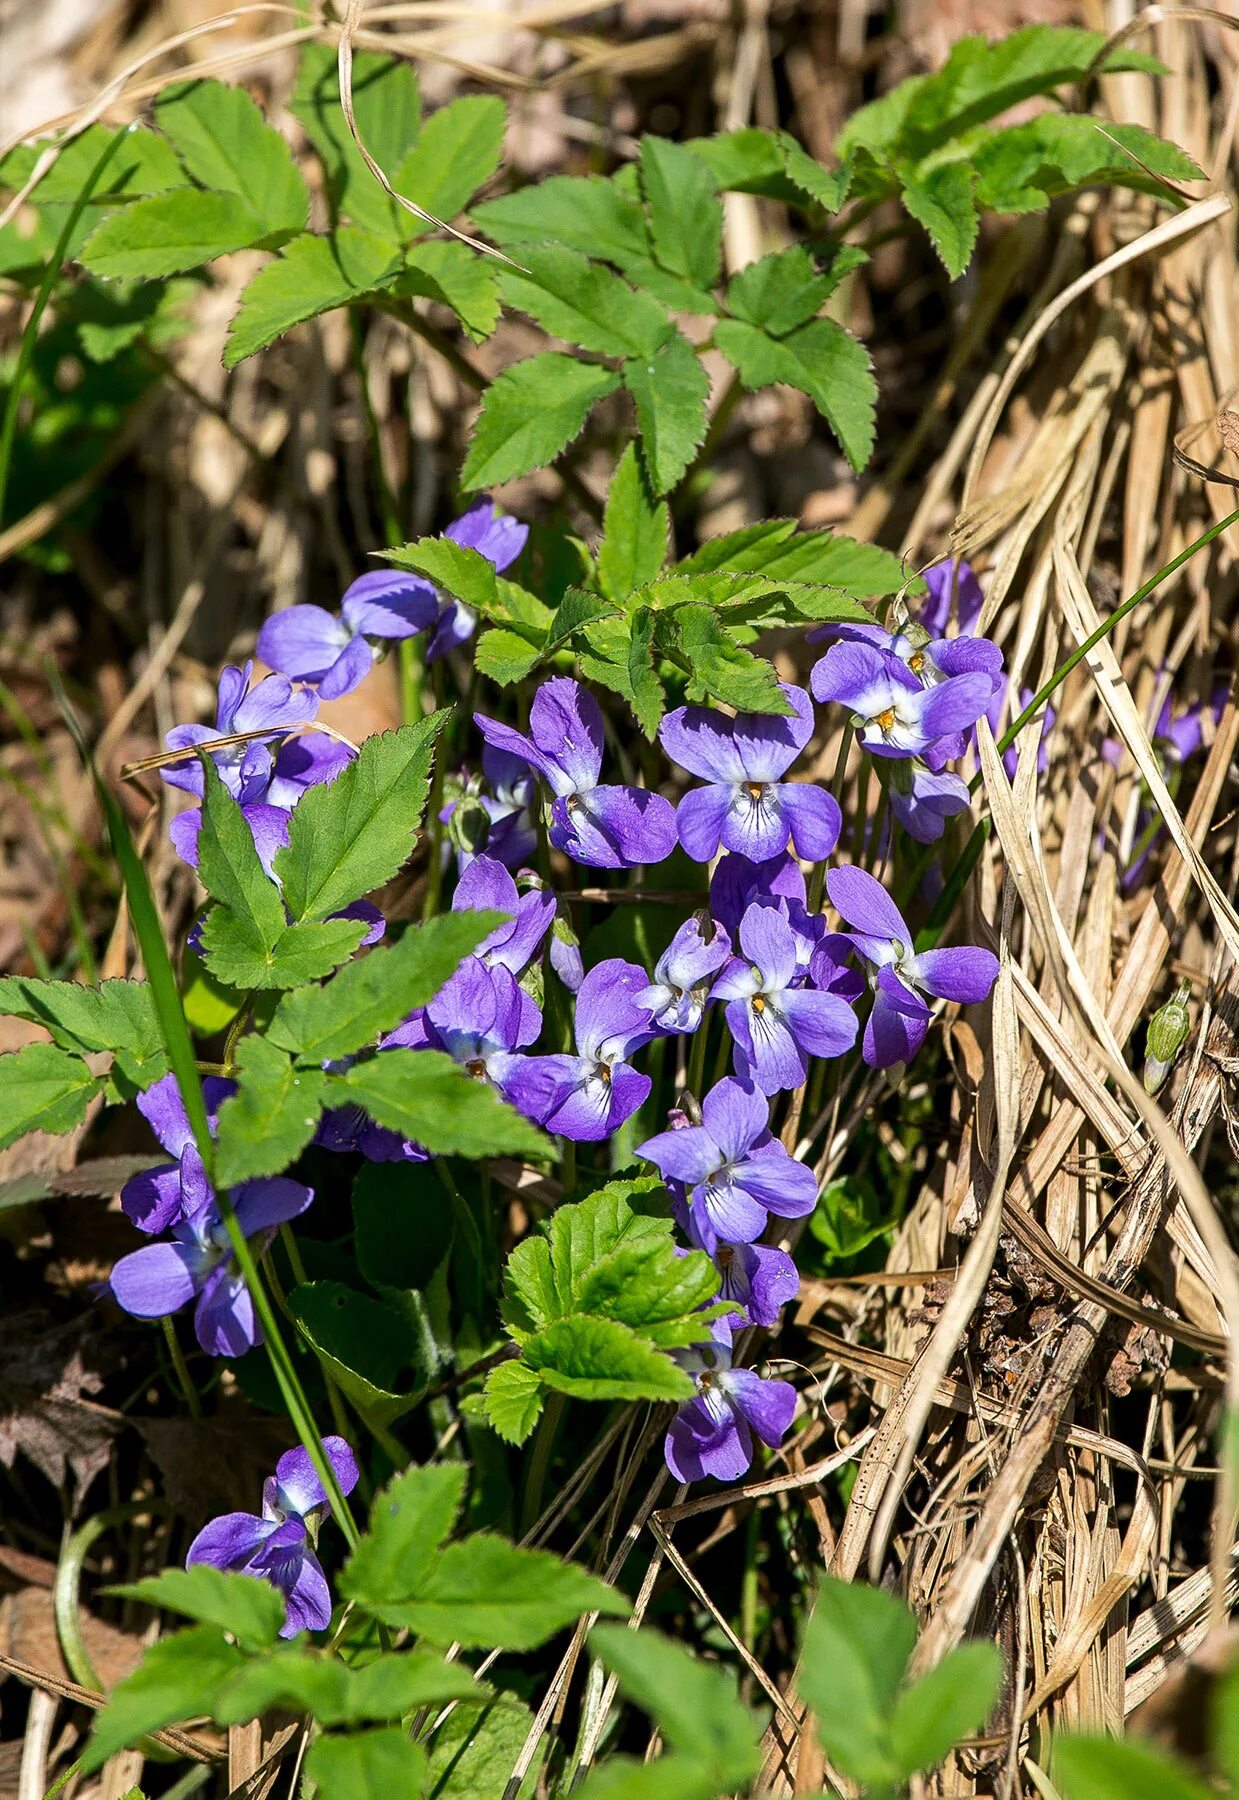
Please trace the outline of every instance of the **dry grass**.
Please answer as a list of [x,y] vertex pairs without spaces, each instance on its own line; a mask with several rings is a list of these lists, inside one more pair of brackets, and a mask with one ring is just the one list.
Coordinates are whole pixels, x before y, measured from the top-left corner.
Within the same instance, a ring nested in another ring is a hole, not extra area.
[[[925,1794],[1030,1795],[1048,1730],[1143,1717],[1173,1737],[1183,1665],[1210,1659],[1238,1589],[1233,1492],[1216,1467],[1222,1407],[1235,1404],[1239,1282],[1231,1247],[1239,1010],[1232,771],[1239,713],[1229,702],[1178,796],[1166,791],[1149,730],[1165,694],[1206,699],[1238,666],[1239,532],[1230,531],[1178,572],[1066,681],[1039,774],[1034,730],[1010,782],[984,733],[981,753],[993,830],[967,899],[967,928],[999,948],[1004,966],[983,1041],[948,1012],[949,1116],[915,1150],[915,1197],[881,1273],[808,1282],[785,1336],[813,1356],[803,1387],[812,1422],[759,1481],[685,1503],[657,1470],[650,1421],[618,1422],[532,1534],[613,1573],[642,1567],[637,1614],[673,1587],[722,1633],[772,1709],[764,1780],[773,1795],[817,1792],[824,1768],[796,1698],[791,1657],[758,1659],[707,1582],[713,1547],[743,1534],[754,1507],[778,1516],[834,1573],[893,1583],[922,1615],[924,1664],[976,1629],[1003,1645],[1011,1675],[987,1739],[961,1751]],[[1172,219],[1142,197],[1083,195],[1070,211],[1005,227],[958,300],[933,368],[905,371],[924,408],[860,490],[845,479],[793,400],[745,402],[726,436],[702,523],[714,530],[787,506],[931,561],[951,543],[985,568],[988,621],[1019,684],[1035,688],[1108,610],[1233,505],[1232,445],[1218,416],[1239,384],[1235,161],[1239,39],[1217,14],[1155,7],[1136,23],[1173,73],[1110,78],[1104,105],[1180,141],[1213,179]],[[113,564],[106,531],[67,531],[74,576],[106,622],[107,654],[89,678],[109,767],[149,752],[172,720],[201,712],[215,662],[248,646],[264,609],[352,576],[356,548],[376,540],[357,368],[341,317],[304,330],[225,380],[218,364],[224,326],[250,266],[240,257],[202,301],[197,330],[176,355],[181,387],[156,390],[91,479],[131,482],[140,556],[131,569]],[[856,43],[856,7],[825,18],[784,8],[684,21],[654,36],[587,3],[506,13],[424,4],[353,7],[353,38],[417,56],[444,93],[463,75],[509,94],[516,152],[543,169],[631,137],[650,98],[698,81],[690,128],[778,122],[774,48],[828,96],[826,124],[804,103],[794,123],[811,142],[860,91],[856,66],[825,76],[827,53]],[[0,941],[15,965],[32,942],[55,961],[71,928],[66,904],[99,831],[39,690],[37,655],[84,670],[51,582],[14,568],[3,671],[41,734],[57,799],[48,819],[30,797],[34,752],[17,731],[0,752],[7,783]],[[83,83],[100,97],[71,116],[124,118],[187,65],[287,91],[292,47],[311,33],[288,7],[248,7],[187,26],[174,6],[147,14],[136,34],[107,25]],[[430,527],[454,468],[473,397],[457,368],[380,319],[361,348],[388,479],[411,488],[410,534]],[[576,1635],[542,1697],[519,1775],[557,1735],[592,1762],[612,1697]],[[1194,1033],[1160,1105],[1137,1080],[1141,1024],[1182,978],[1191,982]],[[853,1122],[886,1096],[869,1077],[832,1116],[788,1125],[825,1178],[844,1166]],[[1170,827],[1154,880],[1125,889],[1143,778]],[[733,267],[786,227],[775,209],[735,195],[726,226]],[[78,481],[0,539],[9,555],[73,517],[84,494]],[[152,826],[149,841],[158,893],[174,922],[192,905],[187,874]],[[54,1748],[46,1706],[33,1708],[16,1794],[37,1795]],[[331,717],[354,738],[391,721],[396,697],[380,685]],[[895,313],[881,267],[850,305],[876,313],[878,343]],[[520,328],[507,326],[476,358],[487,372],[520,348]],[[559,500],[549,475],[504,497],[534,512]],[[106,973],[125,972],[131,953],[122,919],[101,956]],[[40,1680],[10,1646],[2,1665],[19,1681]],[[846,1508],[833,1475],[857,1465]]]

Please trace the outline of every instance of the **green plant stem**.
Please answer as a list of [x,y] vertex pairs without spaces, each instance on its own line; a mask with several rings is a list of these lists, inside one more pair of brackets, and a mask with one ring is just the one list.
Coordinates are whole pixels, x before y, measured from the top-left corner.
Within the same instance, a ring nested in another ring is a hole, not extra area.
[[537,1430],[530,1458],[521,1510],[520,1533],[523,1538],[532,1528],[540,1513],[542,1497],[551,1456],[565,1407],[565,1396],[558,1392],[551,1392],[546,1402]]
[[60,274],[68,246],[91,194],[108,163],[123,140],[125,134],[117,130],[89,173],[72,206],[49,259],[30,314],[25,326],[0,428],[0,521],[4,516],[8,482],[20,400],[32,359],[42,317]]
[[687,1087],[697,1101],[701,1101],[707,1046],[707,1028],[709,1013],[704,1013],[695,1033],[687,1076]]
[[367,432],[367,437],[379,511],[387,548],[396,548],[403,540],[395,497],[387,479],[383,463],[381,433],[369,389],[365,364],[364,328],[357,308],[350,308],[348,314],[351,353],[354,371],[358,383]]
[[201,1421],[202,1415],[201,1403],[187,1366],[178,1338],[174,1318],[170,1315],[165,1315],[161,1322],[166,1343],[185,1402],[193,1419]]

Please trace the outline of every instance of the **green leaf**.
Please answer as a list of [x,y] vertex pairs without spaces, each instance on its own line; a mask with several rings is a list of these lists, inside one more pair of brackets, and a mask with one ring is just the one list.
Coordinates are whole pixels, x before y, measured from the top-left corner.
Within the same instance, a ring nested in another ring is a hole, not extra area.
[[498,628],[486,632],[478,639],[474,660],[478,671],[500,685],[508,686],[525,678],[542,658],[542,647],[508,629]]
[[[40,180],[33,202],[40,210],[58,204],[73,205],[111,140],[121,138],[86,205],[91,208],[111,207],[120,201],[165,192],[185,185],[185,172],[170,145],[158,134],[142,126],[113,128],[96,123],[61,145],[53,163]],[[24,185],[49,141],[16,146],[0,163],[0,188],[16,189]]]
[[801,1693],[817,1713],[819,1734],[831,1761],[858,1783],[867,1784],[892,1783],[897,1774],[890,1746],[890,1714],[918,1635],[915,1616],[906,1605],[882,1590],[825,1577],[806,1631],[800,1670]]
[[[361,1293],[341,1282],[326,1280],[299,1284],[288,1296],[289,1310],[339,1386],[361,1408],[363,1415],[381,1426],[397,1420],[419,1402],[428,1371],[417,1366],[421,1348],[411,1321],[391,1304]],[[409,1381],[406,1371],[413,1369],[417,1379]]]
[[649,1764],[629,1756],[612,1755],[606,1762],[595,1768],[579,1792],[579,1800],[716,1800],[719,1790],[711,1772],[691,1757],[666,1755]]
[[634,1631],[615,1626],[595,1626],[588,1644],[615,1676],[625,1694],[651,1716],[671,1749],[681,1752],[712,1775],[711,1791],[742,1787],[756,1775],[761,1763],[760,1736],[765,1723],[740,1702],[734,1675],[695,1658],[687,1649],[652,1629]]
[[[527,1707],[507,1694],[486,1707],[468,1704],[456,1707],[434,1734],[430,1751],[430,1790],[436,1800],[500,1800],[507,1790],[509,1777],[533,1724],[533,1716]],[[532,1800],[540,1779],[537,1758],[519,1787],[517,1800]]]
[[722,321],[715,330],[715,343],[736,369],[744,386],[751,389],[782,383],[806,393],[829,423],[854,469],[863,468],[873,448],[876,389],[868,352],[833,320],[817,319],[777,341],[738,319]]
[[604,595],[619,601],[660,574],[667,558],[670,536],[670,514],[666,502],[653,496],[633,445],[627,445],[612,478],[603,519],[603,537],[597,553],[598,578]]
[[632,1401],[642,1399],[680,1402],[693,1396],[693,1383],[670,1356],[629,1327],[611,1319],[576,1314],[557,1319],[524,1341],[522,1351],[531,1368],[537,1371],[545,1385],[580,1399]]
[[[507,114],[503,102],[495,96],[466,96],[452,101],[430,116],[414,146],[401,161],[392,186],[426,211],[447,223],[463,210],[479,187],[495,173],[501,158]],[[405,235],[421,236],[433,228],[429,223],[409,217]]]
[[310,195],[287,142],[277,130],[265,122],[261,109],[245,89],[209,79],[173,85],[162,93],[155,106],[157,123],[173,144],[190,176],[201,186],[241,196],[269,233],[295,234],[306,226]]
[[395,945],[373,948],[366,957],[346,966],[325,987],[301,989],[283,996],[266,1031],[270,1043],[312,1065],[343,1058],[371,1045],[415,1009],[426,1004],[496,927],[504,922],[504,914],[481,911],[451,912],[408,929]]
[[489,618],[501,613],[494,564],[473,547],[460,544],[444,535],[418,539],[382,554],[384,560],[423,575],[441,590]]
[[123,1075],[143,1089],[167,1072],[166,1054],[149,984],[117,978],[92,987],[68,981],[52,981],[20,976],[0,977],[0,1014],[44,1025],[61,1048],[83,1052],[112,1051]]
[[628,1600],[594,1575],[545,1551],[520,1549],[505,1539],[479,1532],[442,1550],[400,1603],[371,1607],[387,1623],[405,1627],[436,1644],[458,1642],[465,1648],[533,1649],[589,1611],[625,1617],[629,1610]]
[[218,1724],[231,1725],[247,1722],[276,1707],[298,1714],[308,1713],[326,1725],[350,1720],[353,1716],[346,1702],[351,1672],[338,1658],[290,1648],[264,1658],[249,1659],[219,1691],[212,1714]]
[[[366,166],[348,130],[340,103],[336,50],[332,45],[310,44],[303,47],[296,88],[288,106],[302,123],[327,169],[333,209],[347,215],[355,224],[395,244],[416,222],[392,201]],[[356,50],[353,57],[352,96],[359,133],[379,166],[391,175],[418,138],[421,113],[417,78],[409,61]]]
[[674,330],[663,307],[650,296],[631,287],[614,272],[561,245],[529,245],[522,248],[523,270],[504,269],[498,278],[506,301],[536,320],[547,333],[587,350],[610,356],[652,355]]
[[577,1288],[575,1300],[578,1311],[622,1322],[642,1334],[654,1336],[669,1324],[683,1322],[693,1330],[685,1342],[701,1341],[709,1335],[708,1324],[700,1322],[697,1309],[706,1305],[718,1292],[720,1276],[711,1259],[699,1250],[683,1255],[668,1237],[648,1235],[619,1247],[598,1261]]
[[355,1255],[363,1277],[378,1290],[424,1290],[452,1247],[455,1222],[442,1184],[428,1166],[399,1162],[365,1164],[355,1178],[352,1191]]
[[1155,1748],[1132,1740],[1117,1741],[1107,1737],[1061,1736],[1054,1741],[1053,1778],[1064,1800],[1209,1800],[1215,1791],[1196,1779],[1188,1770]]
[[[1214,1760],[1231,1780],[1232,1784],[1239,1779],[1239,1673],[1232,1667],[1215,1684],[1210,1699],[1209,1709],[1210,1729],[1209,1736]],[[1233,1414],[1226,1437],[1233,1441]],[[1233,1456],[1231,1445],[1227,1444],[1224,1454]]]
[[654,666],[655,616],[649,609],[639,608],[632,614],[627,670],[630,687],[630,703],[645,736],[653,742],[665,710],[665,693]]
[[759,573],[772,581],[789,580],[835,586],[853,595],[879,597],[898,592],[906,580],[901,560],[891,552],[822,530],[797,531],[794,519],[774,519],[708,540],[693,554],[675,566],[674,575],[721,570]]
[[673,1240],[673,1226],[669,1216],[645,1209],[666,1198],[660,1177],[631,1173],[607,1182],[580,1201],[556,1208],[549,1225],[549,1238],[556,1286],[563,1298],[563,1311],[571,1309],[596,1264],[616,1250],[647,1238]]
[[537,1373],[521,1361],[508,1361],[491,1370],[486,1379],[483,1398],[487,1422],[509,1444],[520,1445],[528,1439],[541,1413],[545,1396],[542,1383]]
[[574,586],[568,586],[547,632],[542,654],[547,655],[563,646],[577,633],[600,618],[615,616],[615,606],[598,595]]
[[150,279],[191,270],[222,255],[254,245],[267,244],[272,235],[245,201],[236,195],[185,188],[138,201],[104,219],[91,234],[82,251],[80,261],[99,276],[129,279]]
[[753,126],[689,140],[687,147],[708,167],[718,190],[754,193],[787,203],[804,205],[804,195],[785,173],[782,135]]
[[562,353],[546,352],[512,365],[486,390],[460,483],[467,490],[490,487],[548,465],[579,435],[594,404],[618,386],[619,376],[607,368],[583,364]]
[[653,356],[632,360],[624,364],[623,381],[634,400],[641,437],[641,454],[645,474],[653,492],[661,497],[675,486],[705,439],[709,380],[703,365],[687,340],[677,331]]
[[83,1122],[90,1101],[104,1088],[103,1080],[92,1076],[82,1058],[46,1043],[32,1043],[13,1053],[0,1057],[0,1150],[7,1147],[30,1132],[39,1130],[55,1134],[67,1133]]
[[251,830],[237,802],[226,789],[211,756],[201,757],[205,788],[199,844],[199,876],[208,893],[223,904],[247,930],[247,935],[261,951],[271,952],[286,930],[285,910],[277,887],[262,867]]
[[291,816],[289,844],[276,853],[275,871],[282,884],[284,901],[296,920],[321,919],[373,891],[392,877],[410,854],[426,803],[434,742],[448,715],[442,710],[417,723],[369,738],[353,761],[331,782],[307,789]]
[[368,1529],[339,1576],[340,1591],[370,1611],[397,1603],[415,1592],[437,1559],[441,1544],[455,1526],[463,1498],[467,1470],[461,1464],[413,1467],[394,1477],[376,1497],[371,1507]]
[[427,1761],[425,1752],[401,1725],[387,1728],[344,1734],[326,1733],[312,1744],[306,1757],[305,1774],[325,1800],[393,1800],[393,1796],[413,1796],[425,1793]]
[[441,1051],[397,1049],[385,1051],[329,1079],[330,1104],[357,1103],[371,1118],[438,1155],[459,1154],[469,1157],[546,1155],[549,1140],[532,1124],[501,1099],[495,1089],[467,1074],[453,1059]]
[[788,132],[780,132],[777,141],[783,170],[794,185],[829,213],[835,213],[841,208],[851,188],[854,170],[850,159],[846,159],[835,169],[828,169],[811,157]]
[[699,289],[710,290],[718,279],[721,263],[723,214],[710,171],[691,149],[648,134],[641,139],[640,180],[648,208],[655,259],[668,271],[683,276]]
[[777,338],[815,316],[831,289],[831,279],[820,274],[808,250],[803,245],[796,245],[784,251],[768,255],[738,272],[730,281],[727,292],[728,307],[734,316]]
[[117,1752],[137,1743],[145,1734],[182,1720],[212,1713],[218,1689],[245,1661],[243,1649],[225,1639],[216,1626],[200,1625],[148,1645],[138,1668],[112,1691],[106,1707],[97,1716],[80,1766],[83,1774],[92,1773]]
[[241,1039],[234,1054],[237,1091],[222,1103],[217,1127],[216,1172],[224,1188],[258,1177],[276,1174],[289,1167],[313,1136],[322,1108],[326,1078],[319,1068],[297,1068],[269,1037],[252,1033]]
[[230,324],[224,362],[231,369],[299,323],[346,304],[361,295],[390,284],[403,267],[398,250],[388,241],[347,225],[327,237],[306,233],[293,238],[276,258],[260,269],[247,285]]
[[518,252],[529,243],[557,242],[588,257],[603,258],[623,267],[631,257],[649,259],[650,244],[643,211],[637,199],[626,193],[613,181],[599,176],[579,177],[555,176],[471,209],[475,224],[501,246]]
[[957,279],[965,270],[971,257],[978,231],[978,213],[975,199],[976,171],[966,163],[950,161],[925,173],[911,172],[901,176],[901,197],[908,212],[926,229],[939,256],[952,279]]
[[710,607],[691,605],[678,608],[674,619],[679,646],[691,673],[693,687],[709,698],[720,700],[740,711],[789,715],[793,707],[782,692],[774,666],[733,642]]
[[274,990],[290,988],[325,977],[354,953],[368,929],[366,922],[343,918],[296,923],[286,928],[270,951],[257,941],[248,922],[221,906],[210,911],[200,932],[204,958],[212,974],[226,985],[241,989]]
[[198,1623],[217,1627],[233,1635],[245,1649],[258,1650],[273,1646],[285,1621],[285,1605],[281,1593],[269,1583],[245,1574],[225,1572],[204,1563],[188,1568],[168,1568],[159,1574],[109,1590],[117,1595],[179,1614]]
[[906,1776],[935,1768],[956,1744],[979,1729],[986,1719],[998,1695],[1003,1673],[1002,1657],[995,1644],[977,1641],[960,1646],[897,1697],[890,1723],[891,1750],[901,1775]]
[[1022,124],[980,134],[970,159],[977,173],[977,203],[984,208],[1005,213],[1043,209],[1054,196],[1086,183],[1105,181],[1154,192],[1161,191],[1145,170],[1169,182],[1200,180],[1202,173],[1191,157],[1175,145],[1134,125],[1102,123],[1086,116],[1048,112]]
[[444,239],[417,243],[405,252],[405,266],[389,289],[394,296],[424,296],[451,307],[472,342],[480,343],[493,333],[500,310],[498,278],[493,263],[456,240]]

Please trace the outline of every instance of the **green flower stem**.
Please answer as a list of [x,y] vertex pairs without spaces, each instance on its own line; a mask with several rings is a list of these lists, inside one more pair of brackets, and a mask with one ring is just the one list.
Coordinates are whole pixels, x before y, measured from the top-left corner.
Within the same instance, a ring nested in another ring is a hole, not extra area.
[[705,1012],[694,1036],[687,1078],[687,1086],[689,1091],[699,1103],[702,1097],[702,1084],[704,1077],[707,1043],[707,1029],[709,1014]]
[[520,1531],[522,1538],[528,1535],[539,1516],[545,1481],[551,1456],[565,1409],[565,1396],[554,1391],[549,1394],[538,1425],[529,1463],[521,1510]]
[[182,1396],[194,1421],[201,1420],[202,1410],[199,1397],[189,1372],[178,1338],[174,1318],[167,1314],[161,1321],[166,1344],[182,1391]]

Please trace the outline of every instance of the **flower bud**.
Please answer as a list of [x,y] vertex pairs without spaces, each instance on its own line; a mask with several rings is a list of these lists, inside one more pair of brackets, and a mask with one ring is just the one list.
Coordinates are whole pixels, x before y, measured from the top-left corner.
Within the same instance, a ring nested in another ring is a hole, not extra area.
[[448,836],[456,848],[470,855],[478,855],[485,849],[490,833],[490,819],[485,807],[479,799],[467,793],[453,806],[448,822]]
[[1163,1084],[1189,1035],[1190,1023],[1187,1001],[1191,991],[1190,982],[1184,981],[1173,998],[1165,1003],[1150,1019],[1146,1033],[1146,1058],[1143,1078],[1146,1091],[1154,1095]]

